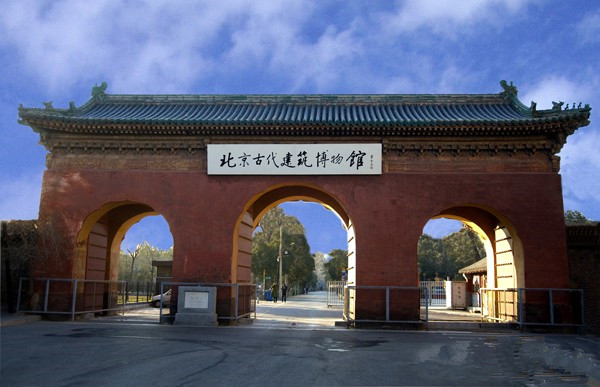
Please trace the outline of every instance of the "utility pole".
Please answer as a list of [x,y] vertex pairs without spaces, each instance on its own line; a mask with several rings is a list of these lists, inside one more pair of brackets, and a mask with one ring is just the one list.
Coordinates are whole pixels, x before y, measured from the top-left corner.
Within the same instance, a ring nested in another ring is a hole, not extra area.
[[262,295],[264,301],[264,297],[266,289],[266,271],[267,270],[263,269],[262,287]]
[[279,258],[278,256],[279,264],[279,278],[278,287],[279,285],[278,291],[281,291],[282,283],[283,272],[282,267],[282,261],[283,257],[282,250],[282,225],[280,225],[280,233],[279,252]]

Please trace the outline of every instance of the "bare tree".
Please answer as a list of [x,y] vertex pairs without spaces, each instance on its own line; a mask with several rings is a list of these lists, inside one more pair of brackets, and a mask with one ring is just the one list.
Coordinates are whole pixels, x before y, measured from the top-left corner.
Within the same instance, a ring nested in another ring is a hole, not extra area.
[[71,250],[69,250],[68,242],[64,232],[60,228],[60,219],[47,219],[43,221],[37,220],[20,220],[2,221],[1,227],[2,231],[2,243],[1,252],[3,269],[5,273],[7,300],[12,311],[16,305],[16,300],[19,278],[28,278],[28,289],[30,297],[30,306],[33,310],[38,306],[39,296],[35,291],[34,282],[34,275],[41,270],[46,270],[52,272],[60,272],[64,269],[64,265],[69,261]]
[[[134,269],[135,261],[138,256],[140,253],[142,246],[141,244],[137,244],[135,248],[133,250],[128,248],[127,247],[127,252],[131,258],[131,265],[128,282],[126,283],[131,284],[132,282]],[[126,302],[128,301],[129,297],[129,293],[127,290],[126,298]]]

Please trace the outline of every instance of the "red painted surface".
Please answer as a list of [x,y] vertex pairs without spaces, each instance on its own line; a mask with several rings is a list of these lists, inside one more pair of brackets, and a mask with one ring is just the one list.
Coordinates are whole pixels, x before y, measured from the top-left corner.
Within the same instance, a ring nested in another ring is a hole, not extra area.
[[[236,224],[254,196],[278,184],[290,184],[315,186],[338,200],[355,226],[357,249],[357,285],[380,285],[417,286],[417,242],[427,221],[450,207],[476,205],[493,209],[510,221],[522,243],[524,251],[525,285],[529,287],[569,287],[560,175],[551,173],[491,174],[442,174],[428,173],[384,174],[380,176],[306,176],[296,177],[274,176],[208,176],[203,172],[93,171],[45,171],[40,214],[41,218],[59,214],[63,219],[67,236],[75,244],[76,236],[88,216],[109,202],[129,201],[148,205],[168,221],[174,240],[173,277],[175,281],[193,281],[222,273],[227,277],[222,279],[230,282]],[[367,316],[381,306],[375,302],[357,298],[357,310]],[[411,297],[406,314],[418,312],[418,299]],[[73,275],[66,270],[45,274],[63,277]]]

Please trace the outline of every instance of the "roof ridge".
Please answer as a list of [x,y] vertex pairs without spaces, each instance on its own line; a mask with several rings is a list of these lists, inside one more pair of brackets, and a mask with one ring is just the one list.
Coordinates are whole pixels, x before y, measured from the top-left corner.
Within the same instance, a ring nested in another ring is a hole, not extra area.
[[454,102],[481,102],[487,100],[498,102],[503,102],[502,94],[106,94],[101,102],[170,102],[209,102],[220,103],[224,102],[239,103],[251,103],[255,102],[274,103],[304,103],[308,102],[323,103],[371,103],[394,102],[401,103],[436,102],[448,100]]

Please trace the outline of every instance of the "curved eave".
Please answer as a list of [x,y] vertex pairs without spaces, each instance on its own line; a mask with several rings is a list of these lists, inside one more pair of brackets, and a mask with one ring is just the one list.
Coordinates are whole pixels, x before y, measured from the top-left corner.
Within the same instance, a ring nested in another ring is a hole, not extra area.
[[58,123],[66,127],[75,127],[101,125],[128,125],[167,126],[171,127],[180,126],[241,126],[245,127],[293,125],[303,126],[308,125],[320,125],[352,127],[373,127],[412,126],[420,127],[433,126],[445,127],[471,125],[483,126],[490,125],[539,125],[570,121],[579,122],[581,127],[587,125],[590,113],[590,108],[557,112],[539,117],[514,117],[493,119],[487,118],[464,118],[460,117],[449,119],[432,118],[428,112],[422,112],[412,119],[390,119],[390,117],[375,117],[361,118],[351,121],[344,118],[338,119],[334,118],[328,119],[321,118],[263,119],[258,118],[248,119],[219,118],[213,119],[187,119],[183,118],[167,119],[149,119],[102,117],[95,118],[70,116],[40,109],[27,109],[21,108],[19,112],[21,123],[25,124],[45,122],[49,123]]
[[399,124],[389,123],[352,124],[346,123],[259,123],[231,124],[214,122],[198,124],[165,122],[117,122],[113,121],[77,122],[67,122],[60,120],[49,120],[31,119],[23,122],[37,131],[43,130],[47,131],[87,135],[130,135],[195,136],[199,135],[244,136],[258,135],[267,136],[285,135],[298,136],[460,136],[486,136],[495,135],[500,136],[541,134],[562,131],[566,127],[573,129],[587,124],[587,120],[564,117],[560,120],[536,119],[513,121],[496,121],[482,122],[464,121],[442,122],[415,122]]

